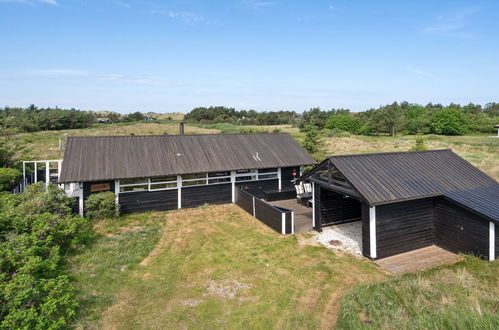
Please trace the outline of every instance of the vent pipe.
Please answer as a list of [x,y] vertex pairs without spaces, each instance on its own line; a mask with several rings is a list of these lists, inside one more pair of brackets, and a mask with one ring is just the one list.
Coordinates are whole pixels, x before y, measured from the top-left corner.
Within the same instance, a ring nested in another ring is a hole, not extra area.
[[182,122],[181,121],[179,125],[180,135],[184,135],[184,123]]

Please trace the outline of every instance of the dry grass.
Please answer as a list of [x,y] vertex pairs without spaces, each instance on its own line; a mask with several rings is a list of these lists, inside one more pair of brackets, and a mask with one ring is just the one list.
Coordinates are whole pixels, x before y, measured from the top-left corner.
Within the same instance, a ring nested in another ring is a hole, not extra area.
[[[113,263],[112,258],[121,258],[118,254],[106,257],[113,267],[127,269],[123,272],[116,271],[120,283],[119,290],[98,293],[110,297],[107,304],[100,304],[98,309],[93,305],[83,307],[95,310],[94,319],[83,317],[79,324],[88,328],[96,327],[110,329],[208,328],[329,328],[335,323],[341,297],[351,288],[359,284],[382,280],[387,277],[386,273],[371,262],[345,254],[336,254],[324,248],[299,244],[296,237],[279,235],[234,205],[221,205],[174,211],[169,213],[150,213],[141,217],[162,215],[165,219],[164,225],[158,228],[159,238],[146,254],[134,264],[123,267],[122,262]],[[98,245],[76,261],[75,270],[79,272],[79,283],[85,283],[82,289],[98,286],[103,291],[109,278],[87,266],[89,261],[103,253],[99,250],[107,245]],[[136,226],[149,227],[135,221],[133,225],[122,223],[123,227],[128,229],[122,235],[139,235],[140,231],[129,229]],[[102,240],[110,243],[119,240],[119,236],[111,237],[103,236]],[[129,249],[127,253],[135,255],[135,250]],[[101,233],[109,232],[100,228]]]
[[[486,136],[437,136],[431,135],[426,137],[426,143],[429,149],[451,149],[459,155],[473,164],[497,180],[499,180],[499,139]],[[395,138],[387,137],[376,137],[352,136],[350,137],[334,137],[324,138],[326,149],[326,153],[331,155],[340,154],[350,154],[376,152],[408,151],[415,143],[415,136],[404,136]]]

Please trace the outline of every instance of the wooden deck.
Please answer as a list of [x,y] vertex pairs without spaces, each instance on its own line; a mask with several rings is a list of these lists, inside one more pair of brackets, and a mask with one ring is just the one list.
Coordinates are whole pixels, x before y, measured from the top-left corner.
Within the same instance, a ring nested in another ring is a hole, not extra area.
[[307,232],[312,230],[312,208],[308,208],[304,206],[297,203],[296,199],[289,199],[285,200],[270,202],[270,204],[281,207],[293,210],[295,214],[294,216],[295,226],[295,233],[300,233]]
[[415,272],[435,267],[441,265],[452,264],[462,259],[458,255],[436,246],[431,246],[415,250],[389,257],[377,260],[376,263],[382,267],[395,274],[402,274],[411,272]]

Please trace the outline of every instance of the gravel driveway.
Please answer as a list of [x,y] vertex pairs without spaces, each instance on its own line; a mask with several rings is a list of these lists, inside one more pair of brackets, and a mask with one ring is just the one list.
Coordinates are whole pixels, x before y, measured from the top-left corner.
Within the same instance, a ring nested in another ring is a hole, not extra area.
[[362,225],[361,221],[356,221],[354,222],[331,226],[326,228],[315,237],[317,241],[329,249],[337,249],[352,253],[361,256],[362,254]]

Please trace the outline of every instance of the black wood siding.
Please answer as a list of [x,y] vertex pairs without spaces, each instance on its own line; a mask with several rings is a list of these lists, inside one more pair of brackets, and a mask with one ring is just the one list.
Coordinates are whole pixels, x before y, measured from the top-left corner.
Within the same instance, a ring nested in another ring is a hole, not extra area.
[[126,213],[150,211],[154,210],[157,211],[164,211],[178,209],[178,189],[173,190],[167,190],[150,192],[148,191],[123,193],[119,195],[119,202],[121,210],[121,213]]
[[326,189],[320,189],[320,215],[322,228],[323,227],[342,223],[360,220],[361,216],[361,204],[358,200],[351,198],[346,198],[342,195]]
[[282,212],[281,212],[265,202],[255,197],[255,218],[261,221],[271,228],[278,232],[278,233],[282,233]]
[[[115,181],[113,180],[109,181],[105,181],[91,182],[87,182],[83,183],[83,195],[84,199],[88,198],[91,194],[100,193],[98,192],[91,192],[91,185],[94,184],[109,184],[110,186],[110,191],[114,193],[115,191]],[[101,191],[99,192],[103,192],[105,191]]]
[[497,222],[495,225],[495,257],[496,259],[499,258],[499,225]]
[[237,189],[239,187],[255,196],[259,198],[265,198],[265,191],[270,190],[278,190],[278,179],[272,179],[270,180],[263,180],[244,182],[236,182],[235,184]]
[[[292,181],[299,176],[300,171],[300,167],[288,167],[284,168],[281,168],[281,183],[282,189],[292,188],[294,185]],[[296,177],[291,174],[294,172],[296,173]]]
[[376,206],[376,218],[377,258],[382,258],[424,247],[432,245],[434,240],[433,221],[433,199],[423,199],[384,205]]
[[254,197],[248,193],[238,188],[235,193],[235,203],[241,208],[253,216],[253,199]]
[[441,198],[437,198],[435,202],[435,243],[440,246],[453,252],[461,252],[468,253],[483,257],[488,257],[489,251],[489,221],[482,218],[460,207]]
[[228,183],[229,184],[218,184],[201,186],[187,187],[182,187],[182,193],[181,204],[182,208],[189,207],[194,207],[202,205],[206,203],[211,204],[217,204],[230,203],[232,200],[232,184]]
[[313,217],[315,214],[315,223],[313,228],[317,231],[321,232],[322,230],[321,211],[321,190],[320,186],[316,185],[313,191],[314,204]]
[[367,204],[363,203],[361,205],[362,227],[362,252],[364,256],[369,257],[370,257],[370,226],[369,211],[369,207]]

